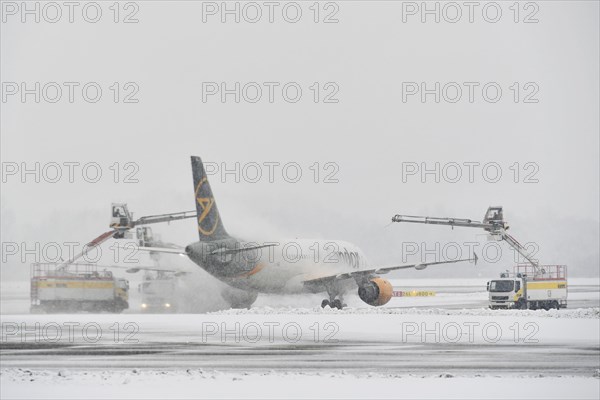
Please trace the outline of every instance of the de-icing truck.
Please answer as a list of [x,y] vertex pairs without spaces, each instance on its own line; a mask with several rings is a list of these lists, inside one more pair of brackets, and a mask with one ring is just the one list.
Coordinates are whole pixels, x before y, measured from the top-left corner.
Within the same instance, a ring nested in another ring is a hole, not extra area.
[[98,271],[97,265],[89,264],[78,264],[60,265],[53,263],[33,263],[31,267],[31,312],[76,312],[80,311],[120,313],[129,307],[128,298],[129,282],[125,279],[117,278],[108,270]]
[[506,272],[501,274],[501,278],[487,282],[487,289],[489,293],[489,308],[494,309],[505,308],[528,309],[548,309],[553,308],[557,309],[567,307],[567,267],[563,265],[537,265],[521,264],[514,267],[513,273]]
[[566,265],[539,265],[537,260],[533,259],[533,255],[511,235],[507,233],[509,226],[505,220],[502,206],[489,206],[481,222],[469,219],[447,218],[414,216],[397,214],[392,218],[392,222],[418,223],[423,224],[444,225],[454,227],[482,228],[487,232],[491,240],[503,240],[530,263],[515,266],[512,274],[508,272],[501,274],[500,279],[489,281],[487,287],[489,294],[489,305],[491,309],[502,308],[543,309],[556,308],[563,308],[567,306],[567,288]]

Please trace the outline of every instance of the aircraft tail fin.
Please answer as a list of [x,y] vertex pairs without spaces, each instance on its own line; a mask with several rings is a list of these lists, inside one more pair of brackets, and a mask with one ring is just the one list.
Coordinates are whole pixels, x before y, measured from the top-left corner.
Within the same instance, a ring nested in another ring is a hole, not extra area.
[[229,237],[223,225],[203,164],[200,157],[192,156],[191,159],[195,196],[197,215],[197,223],[200,241],[209,241],[225,239]]

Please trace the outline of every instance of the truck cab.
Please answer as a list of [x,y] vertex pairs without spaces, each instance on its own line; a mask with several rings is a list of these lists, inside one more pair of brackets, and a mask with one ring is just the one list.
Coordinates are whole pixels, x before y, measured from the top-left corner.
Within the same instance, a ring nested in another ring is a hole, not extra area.
[[141,312],[146,313],[173,313],[177,312],[177,296],[178,282],[176,277],[172,275],[168,276],[159,275],[159,276],[148,279],[141,283],[139,287],[142,302],[141,305]]
[[521,296],[522,292],[521,290],[522,282],[521,278],[500,277],[502,278],[494,280],[488,282],[487,287],[489,294],[489,300],[490,308],[494,309],[499,308],[512,308]]

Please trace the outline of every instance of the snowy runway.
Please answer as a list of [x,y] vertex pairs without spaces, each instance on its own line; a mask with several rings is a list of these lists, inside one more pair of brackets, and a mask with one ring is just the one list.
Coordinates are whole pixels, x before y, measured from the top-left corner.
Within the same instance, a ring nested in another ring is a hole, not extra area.
[[[438,288],[436,297],[425,298],[395,298],[386,307],[372,308],[349,299],[350,307],[343,310],[285,306],[286,298],[259,299],[257,306],[249,310],[226,310],[212,313],[156,315],[138,314],[96,314],[58,315],[2,314],[0,374],[2,398],[77,397],[85,393],[92,397],[253,397],[265,385],[270,385],[272,396],[321,397],[462,397],[511,397],[546,398],[597,398],[600,394],[600,313],[597,288],[571,292],[569,298],[589,307],[558,310],[490,310],[485,307],[485,292],[464,290],[453,292]],[[306,298],[304,304],[312,304],[317,298]]]
[[201,368],[240,373],[276,370],[280,372],[321,371],[344,371],[357,373],[432,374],[475,375],[480,374],[525,375],[580,376],[593,376],[598,368],[599,349],[591,344],[567,345],[485,345],[433,343],[417,344],[400,344],[396,342],[374,341],[344,341],[336,344],[290,343],[266,344],[260,346],[209,344],[178,342],[125,345],[24,346],[20,347],[4,346],[2,368],[84,369],[89,367],[104,369],[118,368],[187,369]]

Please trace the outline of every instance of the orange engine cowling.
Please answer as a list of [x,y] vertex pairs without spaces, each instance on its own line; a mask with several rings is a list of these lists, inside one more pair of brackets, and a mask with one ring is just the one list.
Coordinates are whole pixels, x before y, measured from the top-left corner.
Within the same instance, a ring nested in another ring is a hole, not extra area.
[[375,306],[380,306],[388,303],[392,296],[393,289],[390,282],[381,278],[373,278],[358,288],[358,294],[361,300],[370,305]]

